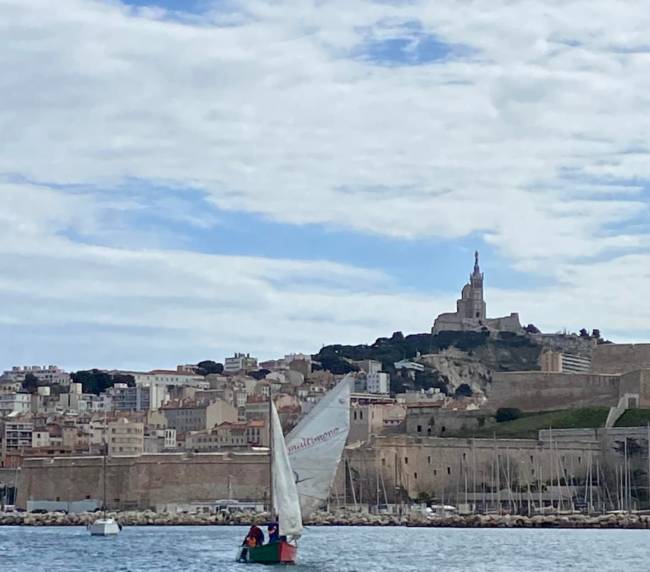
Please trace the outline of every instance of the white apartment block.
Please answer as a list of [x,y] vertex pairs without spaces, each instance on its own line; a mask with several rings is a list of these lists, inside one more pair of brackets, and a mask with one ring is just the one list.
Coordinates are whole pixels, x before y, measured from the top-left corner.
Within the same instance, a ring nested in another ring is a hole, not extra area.
[[541,369],[545,372],[562,373],[587,373],[591,372],[592,363],[591,358],[582,356],[575,354],[565,353],[553,351],[546,351],[541,355],[540,360]]
[[119,372],[133,376],[136,385],[184,386],[188,386],[202,388],[209,388],[209,383],[205,381],[205,377],[194,373],[172,370],[153,370],[149,372]]
[[33,423],[29,422],[15,421],[10,420],[5,422],[4,431],[3,448],[4,454],[8,451],[14,451],[26,448],[31,448],[32,444]]
[[378,372],[368,373],[366,377],[367,387],[367,392],[375,394],[386,394],[390,393],[390,378],[389,374],[385,372],[377,371]]
[[251,354],[235,353],[233,357],[229,357],[225,359],[224,368],[224,372],[232,374],[242,372],[252,371],[258,368],[258,359],[249,355]]
[[5,416],[11,413],[27,413],[31,411],[32,397],[30,394],[24,393],[14,393],[0,394],[0,416]]
[[67,385],[70,383],[70,375],[62,369],[54,365],[46,366],[15,366],[10,369],[3,372],[2,379],[19,382],[22,383],[28,374],[32,374],[38,379],[39,383],[50,385],[54,384]]

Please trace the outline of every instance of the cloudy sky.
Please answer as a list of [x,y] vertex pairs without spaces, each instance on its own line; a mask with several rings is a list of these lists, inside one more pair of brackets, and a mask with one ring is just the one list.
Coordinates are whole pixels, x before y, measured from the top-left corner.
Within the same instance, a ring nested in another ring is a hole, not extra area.
[[473,249],[480,249],[490,316],[519,311],[523,321],[549,331],[597,327],[615,341],[650,341],[650,159],[650,11],[638,0],[354,0],[141,0],[0,0],[0,368],[25,363],[56,363],[68,367],[167,367],[244,350],[269,358],[292,351],[314,352],[324,343],[365,343],[399,329],[406,333],[428,331],[436,314],[451,309],[471,267]]

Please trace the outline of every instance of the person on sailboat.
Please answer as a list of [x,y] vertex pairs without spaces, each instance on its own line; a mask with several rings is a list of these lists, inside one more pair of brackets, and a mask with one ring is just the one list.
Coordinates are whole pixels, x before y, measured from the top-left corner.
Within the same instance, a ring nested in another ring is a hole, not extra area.
[[271,544],[277,542],[279,542],[280,538],[279,533],[279,528],[277,523],[272,523],[267,526],[267,531],[269,535],[269,539],[268,543]]
[[248,562],[248,553],[249,549],[261,546],[264,544],[264,532],[257,526],[252,524],[242,544],[238,559],[239,562]]
[[264,534],[262,530],[256,525],[252,525],[249,530],[243,543],[244,546],[252,547],[261,546],[264,544]]

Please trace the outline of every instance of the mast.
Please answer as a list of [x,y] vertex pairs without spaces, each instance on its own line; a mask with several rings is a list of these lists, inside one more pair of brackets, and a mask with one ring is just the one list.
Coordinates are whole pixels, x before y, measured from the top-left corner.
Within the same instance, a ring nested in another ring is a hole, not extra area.
[[269,439],[269,512],[271,516],[271,520],[274,520],[273,497],[273,464],[272,460],[273,456],[273,433],[272,410],[272,386],[269,381],[269,392],[268,415]]
[[104,437],[103,450],[102,472],[103,492],[103,497],[102,501],[104,521],[106,518],[107,507],[106,504],[107,495],[106,478],[106,460],[108,444],[107,436],[108,432],[106,411],[104,411],[104,429],[103,433]]
[[647,428],[647,433],[648,455],[648,470],[647,474],[648,480],[648,489],[647,498],[649,505],[650,503],[650,423],[648,423]]
[[103,508],[103,512],[104,520],[106,517],[106,494],[107,496],[106,489],[106,452],[104,449],[103,462],[103,479],[102,477],[103,485],[103,502],[102,500]]

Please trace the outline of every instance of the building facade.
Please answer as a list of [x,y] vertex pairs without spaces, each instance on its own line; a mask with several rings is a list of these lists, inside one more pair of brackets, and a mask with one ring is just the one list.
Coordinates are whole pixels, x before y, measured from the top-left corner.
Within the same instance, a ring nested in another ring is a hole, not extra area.
[[258,359],[249,355],[251,354],[235,353],[234,356],[225,359],[224,368],[224,373],[233,374],[244,372],[253,371],[258,369]]
[[204,431],[209,430],[218,425],[225,422],[236,422],[238,419],[238,413],[236,408],[222,400],[218,400],[212,403],[191,401],[179,402],[171,402],[163,406],[161,410],[167,420],[168,427],[175,429],[178,434],[184,434],[196,431]]
[[144,450],[144,423],[131,422],[125,418],[121,418],[116,421],[109,423],[107,429],[107,435],[108,455],[112,457],[119,456],[138,456],[143,454]]
[[366,377],[367,391],[368,393],[379,394],[388,394],[390,391],[390,377],[388,373],[379,371],[378,372],[368,373]]
[[40,384],[47,385],[59,384],[60,385],[66,385],[70,383],[70,375],[62,369],[54,365],[46,366],[15,366],[8,370],[4,371],[0,379],[23,383],[27,375],[30,374],[37,378]]

